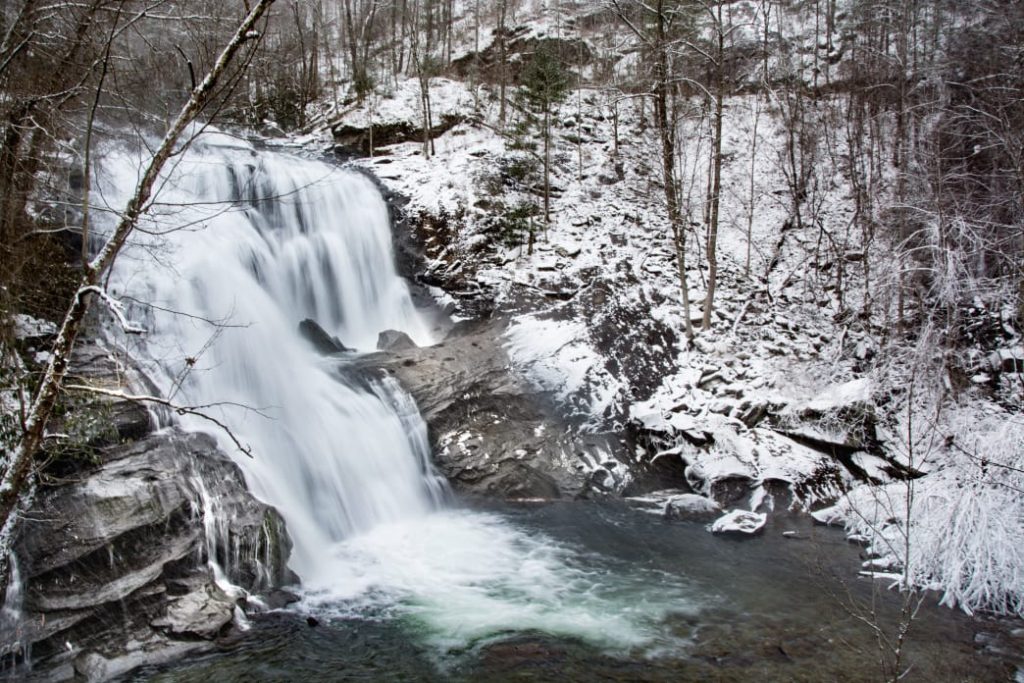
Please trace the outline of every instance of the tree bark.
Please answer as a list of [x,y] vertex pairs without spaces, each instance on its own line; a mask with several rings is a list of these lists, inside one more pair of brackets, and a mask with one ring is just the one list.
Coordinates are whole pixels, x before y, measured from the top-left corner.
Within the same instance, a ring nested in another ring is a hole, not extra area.
[[684,327],[687,337],[693,339],[694,333],[690,317],[690,303],[686,269],[685,242],[685,227],[680,210],[675,175],[675,122],[669,115],[670,76],[667,51],[668,51],[664,9],[664,0],[659,0],[657,7],[657,27],[655,65],[656,77],[654,97],[655,116],[661,145],[662,167],[662,179],[667,212],[675,246],[681,295],[684,312]]

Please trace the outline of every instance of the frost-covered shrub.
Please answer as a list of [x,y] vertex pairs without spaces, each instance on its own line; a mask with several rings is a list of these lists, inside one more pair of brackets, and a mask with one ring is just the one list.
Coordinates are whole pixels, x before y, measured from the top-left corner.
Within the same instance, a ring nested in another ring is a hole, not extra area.
[[929,424],[919,434],[921,446],[939,444],[933,458],[937,470],[920,480],[854,488],[839,504],[817,515],[823,520],[844,523],[849,533],[866,540],[875,559],[871,565],[902,568],[900,581],[941,591],[943,604],[959,607],[968,612],[979,610],[1024,616],[1024,423],[1011,414],[999,413],[983,416],[963,411],[948,415],[941,430]]

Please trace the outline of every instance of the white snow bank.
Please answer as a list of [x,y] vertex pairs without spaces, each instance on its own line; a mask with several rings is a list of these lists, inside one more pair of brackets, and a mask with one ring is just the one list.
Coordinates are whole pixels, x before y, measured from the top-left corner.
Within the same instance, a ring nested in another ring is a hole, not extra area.
[[839,409],[860,403],[868,402],[871,398],[872,384],[868,378],[860,378],[845,383],[830,386],[813,399],[803,402],[795,402],[790,405],[790,410],[809,410],[822,413]]
[[[398,85],[384,94],[374,94],[366,98],[361,104],[346,111],[332,122],[333,125],[348,125],[358,128],[367,128],[370,124],[379,125],[407,122],[419,126],[422,122],[421,90],[418,79],[409,78],[399,81]],[[461,116],[474,110],[473,96],[462,83],[443,78],[432,78],[430,82],[430,99],[432,122],[435,126],[443,118],[449,116]]]

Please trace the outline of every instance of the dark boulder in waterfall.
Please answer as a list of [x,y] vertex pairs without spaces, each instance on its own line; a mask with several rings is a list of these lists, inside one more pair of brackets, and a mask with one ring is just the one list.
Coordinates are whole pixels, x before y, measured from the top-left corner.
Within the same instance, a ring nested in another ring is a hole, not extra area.
[[377,344],[377,349],[390,352],[407,350],[417,348],[417,344],[406,333],[395,330],[385,330],[379,334]]
[[301,336],[311,343],[316,350],[320,353],[326,355],[350,351],[336,336],[329,335],[315,320],[309,319],[305,319],[299,323],[298,330]]
[[[213,437],[172,427],[142,432],[143,416],[126,423],[120,420],[100,438],[83,440],[76,453],[65,453],[48,469],[31,508],[26,511],[14,545],[20,599],[18,629],[0,629],[0,654],[9,665],[32,666],[33,675],[56,680],[75,678],[104,681],[144,664],[153,664],[213,646],[213,640],[231,627],[238,601],[245,593],[265,594],[296,579],[286,567],[291,545],[278,512],[249,495],[240,469],[218,447]],[[149,393],[132,361],[94,343],[82,343],[71,359],[75,374],[98,386],[135,393]],[[146,408],[134,402],[106,398],[74,407],[79,416],[146,414]],[[239,592],[231,595],[219,586],[209,561],[216,561]]]

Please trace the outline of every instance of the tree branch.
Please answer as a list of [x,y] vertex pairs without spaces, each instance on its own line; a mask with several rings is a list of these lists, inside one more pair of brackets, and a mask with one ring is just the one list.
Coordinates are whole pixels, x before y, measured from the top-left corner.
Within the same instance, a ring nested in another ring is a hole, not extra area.
[[193,415],[213,423],[225,433],[242,453],[251,458],[252,456],[251,447],[243,444],[226,424],[204,412],[205,409],[222,406],[231,406],[244,408],[255,412],[263,417],[270,418],[258,410],[239,404],[230,402],[216,403],[193,406],[178,405],[167,399],[151,395],[130,394],[121,391],[86,385],[75,384],[64,387],[70,391],[80,391],[128,401],[135,403],[151,403],[167,407],[179,415]]
[[219,83],[237,54],[246,43],[261,36],[254,28],[275,0],[260,0],[245,17],[200,84],[194,89],[174,120],[144,171],[124,214],[109,238],[91,262],[85,265],[82,277],[52,347],[52,354],[28,413],[22,438],[0,475],[0,586],[6,585],[6,559],[10,541],[10,529],[27,483],[33,470],[34,459],[44,440],[45,428],[56,404],[69,364],[71,353],[89,307],[89,297],[81,296],[81,292],[97,287],[105,271],[109,269],[126,243],[148,205],[159,177],[168,160],[185,150],[179,143],[183,133],[215,95]]

